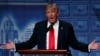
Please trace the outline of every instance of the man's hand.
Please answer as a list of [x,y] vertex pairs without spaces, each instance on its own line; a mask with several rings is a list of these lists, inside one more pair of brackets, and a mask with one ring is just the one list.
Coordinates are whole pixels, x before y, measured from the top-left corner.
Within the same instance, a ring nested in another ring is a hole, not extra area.
[[14,49],[15,47],[14,43],[11,41],[8,42],[10,43],[3,44],[1,47],[4,49]]
[[100,49],[100,43],[96,43],[96,40],[92,41],[89,45],[89,49],[95,50]]

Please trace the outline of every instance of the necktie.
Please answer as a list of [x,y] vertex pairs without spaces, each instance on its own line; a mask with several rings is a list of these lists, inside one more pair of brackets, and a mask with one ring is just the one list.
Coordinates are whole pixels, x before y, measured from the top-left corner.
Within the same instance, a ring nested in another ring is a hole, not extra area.
[[55,35],[54,37],[54,31],[53,26],[52,26],[49,31],[49,50],[54,50],[55,48],[55,37],[54,39]]

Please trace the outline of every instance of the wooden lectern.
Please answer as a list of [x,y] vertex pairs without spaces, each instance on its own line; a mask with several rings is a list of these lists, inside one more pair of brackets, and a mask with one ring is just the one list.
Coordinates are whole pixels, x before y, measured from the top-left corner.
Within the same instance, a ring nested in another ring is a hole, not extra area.
[[[65,50],[19,50],[18,53],[22,56],[45,56],[46,55],[47,56],[51,55],[49,56],[66,56],[67,55],[67,51]],[[40,55],[43,54],[44,54],[44,55]]]

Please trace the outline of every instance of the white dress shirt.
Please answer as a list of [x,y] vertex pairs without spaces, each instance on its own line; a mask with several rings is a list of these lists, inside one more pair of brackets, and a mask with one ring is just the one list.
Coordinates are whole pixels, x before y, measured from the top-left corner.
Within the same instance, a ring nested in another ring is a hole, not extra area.
[[[57,49],[57,45],[58,41],[57,43],[58,39],[58,34],[59,24],[59,20],[57,20],[57,21],[53,26],[55,38],[55,43],[54,41],[55,45],[55,49]],[[46,35],[46,49],[49,49],[49,30]],[[47,25],[48,28],[50,26],[50,22],[48,22]]]

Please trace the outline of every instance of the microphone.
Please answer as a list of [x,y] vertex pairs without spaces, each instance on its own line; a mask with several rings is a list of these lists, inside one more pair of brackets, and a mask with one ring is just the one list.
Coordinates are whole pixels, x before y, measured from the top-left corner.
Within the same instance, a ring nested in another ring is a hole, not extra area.
[[47,33],[50,29],[51,28],[52,28],[54,24],[55,23],[51,23],[51,24],[47,29]]

